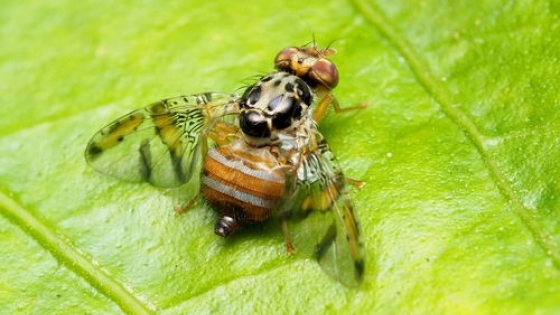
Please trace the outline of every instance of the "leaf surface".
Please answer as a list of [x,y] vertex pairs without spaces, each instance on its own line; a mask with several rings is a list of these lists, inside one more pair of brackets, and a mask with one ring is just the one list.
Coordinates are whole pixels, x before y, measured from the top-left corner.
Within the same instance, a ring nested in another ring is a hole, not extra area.
[[[552,314],[560,312],[560,250],[559,97],[560,5],[552,1],[481,2],[396,1],[375,3],[368,1],[299,2],[157,1],[102,3],[95,1],[7,1],[0,5],[2,48],[0,52],[0,229],[0,313],[125,313],[134,314],[327,313]],[[89,138],[102,126],[129,111],[165,97],[205,91],[231,92],[254,81],[255,76],[272,71],[272,59],[281,48],[310,42],[314,36],[323,47],[329,44],[339,50],[334,59],[340,71],[340,83],[335,92],[343,107],[369,102],[367,109],[329,116],[320,125],[347,176],[368,183],[352,192],[363,231],[366,254],[366,278],[360,289],[349,289],[333,281],[302,251],[288,258],[279,226],[273,221],[224,241],[213,234],[214,214],[203,204],[176,218],[173,209],[184,204],[197,184],[170,191],[143,184],[122,182],[99,174],[86,165],[82,153]]]

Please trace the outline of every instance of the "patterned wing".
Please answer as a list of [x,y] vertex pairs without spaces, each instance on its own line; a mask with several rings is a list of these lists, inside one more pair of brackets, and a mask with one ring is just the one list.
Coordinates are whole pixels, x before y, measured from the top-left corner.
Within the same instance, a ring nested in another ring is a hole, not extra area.
[[176,187],[188,181],[199,163],[203,148],[206,144],[204,140],[205,133],[213,128],[218,121],[225,121],[237,111],[238,96],[213,93],[195,94],[165,99],[134,111],[120,118],[98,131],[89,142],[85,151],[85,157],[89,164],[99,172],[130,181],[145,181],[161,187]]
[[294,212],[301,210],[304,215],[303,221],[306,231],[306,238],[316,240],[315,255],[320,265],[326,272],[347,286],[356,286],[360,284],[363,278],[364,270],[364,261],[363,246],[361,242],[359,226],[354,213],[352,202],[345,186],[345,178],[339,167],[335,157],[322,135],[313,126],[310,131],[311,135],[305,142],[305,149],[300,157],[300,161],[295,178],[294,190],[292,203],[296,206],[284,211],[291,211],[290,216],[295,218]]

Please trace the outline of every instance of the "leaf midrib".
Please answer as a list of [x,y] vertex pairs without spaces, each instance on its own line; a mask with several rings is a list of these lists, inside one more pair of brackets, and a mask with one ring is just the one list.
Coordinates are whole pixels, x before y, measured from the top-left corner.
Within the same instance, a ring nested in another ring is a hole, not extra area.
[[89,257],[84,253],[80,252],[76,247],[57,233],[50,227],[44,223],[42,219],[38,218],[3,191],[0,189],[0,208],[2,215],[28,234],[32,238],[43,248],[50,253],[60,262],[87,281],[91,285],[108,297],[120,306],[122,310],[130,314],[154,314],[153,308],[147,303],[139,299],[122,284],[111,275],[105,271]]
[[482,134],[467,114],[460,110],[449,89],[438,80],[422,57],[413,47],[392,25],[379,8],[370,2],[363,0],[352,0],[359,13],[381,33],[400,53],[410,68],[417,81],[438,104],[445,115],[463,131],[479,153],[492,179],[505,199],[511,202],[513,212],[527,228],[538,245],[553,262],[556,268],[560,270],[560,251],[550,236],[543,232],[531,209],[526,208],[514,191],[511,182],[506,179],[497,162],[486,149],[484,144],[487,142],[488,138]]

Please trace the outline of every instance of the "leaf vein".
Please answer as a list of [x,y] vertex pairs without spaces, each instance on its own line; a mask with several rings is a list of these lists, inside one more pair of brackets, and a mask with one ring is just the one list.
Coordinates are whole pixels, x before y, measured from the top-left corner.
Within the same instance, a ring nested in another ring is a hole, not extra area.
[[11,198],[5,192],[0,190],[0,213],[9,220],[25,232],[41,246],[45,250],[66,267],[81,277],[87,282],[120,306],[122,310],[130,314],[153,314],[154,311],[151,303],[141,300],[122,284],[114,279],[114,275],[111,275],[92,259],[82,252],[61,235],[54,231],[39,218],[23,207],[15,200]]
[[560,250],[554,242],[552,237],[542,230],[536,218],[537,213],[525,207],[516,194],[511,184],[501,171],[497,163],[486,149],[485,144],[489,140],[479,130],[472,120],[458,107],[450,92],[436,77],[420,55],[405,38],[396,29],[392,27],[390,22],[380,9],[372,3],[365,0],[352,0],[354,4],[365,19],[380,31],[380,33],[392,43],[406,61],[418,82],[439,105],[444,114],[460,128],[469,139],[481,156],[491,177],[504,198],[509,201],[515,214],[527,228],[538,245],[553,262],[556,268],[560,269]]

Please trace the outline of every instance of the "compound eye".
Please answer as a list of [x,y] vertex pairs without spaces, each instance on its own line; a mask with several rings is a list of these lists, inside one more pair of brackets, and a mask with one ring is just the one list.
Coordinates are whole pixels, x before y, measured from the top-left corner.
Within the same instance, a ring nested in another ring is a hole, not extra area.
[[240,127],[244,133],[250,136],[263,138],[270,137],[271,134],[268,125],[267,119],[260,114],[254,111],[243,111],[240,116]]
[[288,71],[292,70],[290,69],[291,61],[294,55],[298,53],[299,49],[295,47],[289,47],[279,52],[275,58],[275,67],[277,70],[290,72]]
[[327,59],[318,59],[314,64],[309,72],[309,76],[317,82],[330,89],[334,89],[338,83],[338,72],[336,67],[333,62]]

